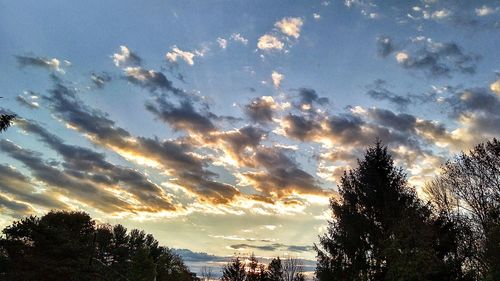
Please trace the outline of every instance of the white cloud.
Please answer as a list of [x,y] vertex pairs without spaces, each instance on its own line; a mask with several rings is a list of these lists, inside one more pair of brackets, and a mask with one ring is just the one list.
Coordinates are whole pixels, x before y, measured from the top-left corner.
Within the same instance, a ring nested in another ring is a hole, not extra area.
[[201,52],[196,50],[195,53],[187,51],[184,51],[180,49],[176,46],[175,45],[172,47],[172,51],[166,53],[166,59],[171,62],[177,62],[178,58],[184,60],[187,64],[192,65],[194,65],[194,57],[197,56],[203,56],[205,52]]
[[398,52],[395,57],[396,57],[396,59],[398,63],[402,63],[408,59],[409,57],[407,53],[403,52]]
[[319,14],[315,13],[313,13],[313,17],[315,20],[319,20],[321,17]]
[[240,33],[233,33],[230,38],[232,40],[236,42],[239,42],[245,45],[249,44],[248,43],[248,39],[244,38]]
[[220,38],[217,38],[217,42],[222,49],[226,49],[227,47],[228,41],[226,39],[222,38],[218,37]]
[[262,50],[274,50],[272,49],[278,50],[282,50],[284,47],[284,43],[274,36],[272,35],[266,34],[262,36],[261,36],[258,41],[257,47]]
[[491,91],[498,95],[500,98],[500,79],[496,81],[490,85],[490,87]]
[[438,19],[438,20],[446,18],[451,15],[451,12],[449,10],[443,9],[441,10],[440,10],[433,12],[431,17],[434,19]]
[[299,38],[302,25],[303,25],[303,21],[301,18],[297,17],[293,18],[294,17],[287,17],[275,23],[275,27],[279,29],[282,33],[288,36],[291,36],[295,38]]
[[495,11],[496,10],[485,5],[481,6],[483,7],[477,8],[476,7],[475,12],[477,16],[487,16],[493,14]]
[[284,75],[275,71],[273,71],[271,76],[273,83],[273,85],[276,87],[274,88],[279,88],[283,79],[284,79]]
[[120,45],[120,53],[116,53],[112,56],[114,64],[118,67],[130,65],[139,65],[140,61],[139,57],[138,57],[130,51],[128,47],[122,45],[121,47]]

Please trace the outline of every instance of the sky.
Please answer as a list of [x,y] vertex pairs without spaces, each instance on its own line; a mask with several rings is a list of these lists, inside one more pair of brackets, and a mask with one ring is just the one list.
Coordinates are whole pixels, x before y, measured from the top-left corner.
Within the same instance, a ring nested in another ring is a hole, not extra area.
[[315,261],[313,246],[327,226],[329,198],[335,197],[342,172],[354,166],[366,148],[378,139],[387,145],[397,164],[406,170],[409,184],[425,199],[422,187],[440,172],[439,166],[455,154],[469,149],[478,143],[500,135],[500,1],[428,0],[404,1],[347,0],[343,1],[296,0],[116,1],[0,1],[0,112],[18,114],[16,124],[0,136],[0,228],[30,214],[42,215],[52,209],[84,210],[102,223],[121,224],[151,233],[164,245],[178,249],[193,266],[215,265],[227,256],[254,253],[259,257],[290,256]]

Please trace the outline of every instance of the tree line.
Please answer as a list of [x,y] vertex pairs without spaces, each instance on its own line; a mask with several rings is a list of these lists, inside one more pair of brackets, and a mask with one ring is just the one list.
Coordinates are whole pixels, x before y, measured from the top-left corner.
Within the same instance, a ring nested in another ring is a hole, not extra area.
[[358,167],[344,173],[339,188],[339,197],[330,199],[330,208],[333,213],[327,232],[316,245],[317,259],[316,278],[321,281],[332,280],[468,280],[500,281],[500,142],[496,139],[478,145],[468,153],[461,153],[443,165],[441,174],[424,187],[428,201],[424,201],[418,197],[415,189],[409,186],[403,169],[395,166],[392,157],[380,142],[367,149],[363,159],[358,160]]

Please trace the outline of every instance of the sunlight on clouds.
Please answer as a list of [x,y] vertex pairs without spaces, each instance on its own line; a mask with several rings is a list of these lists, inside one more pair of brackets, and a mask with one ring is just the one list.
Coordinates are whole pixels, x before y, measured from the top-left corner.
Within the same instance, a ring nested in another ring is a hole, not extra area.
[[301,18],[295,17],[296,18],[291,17],[287,17],[275,23],[275,27],[279,29],[282,33],[288,36],[291,36],[297,39],[300,35],[301,28],[303,24],[303,20]]
[[490,90],[495,93],[499,98],[500,96],[500,80],[498,80],[494,82],[490,85]]
[[282,50],[284,47],[284,43],[280,41],[277,37],[276,37],[272,35],[266,34],[259,38],[257,46],[259,49],[267,51],[274,50]]

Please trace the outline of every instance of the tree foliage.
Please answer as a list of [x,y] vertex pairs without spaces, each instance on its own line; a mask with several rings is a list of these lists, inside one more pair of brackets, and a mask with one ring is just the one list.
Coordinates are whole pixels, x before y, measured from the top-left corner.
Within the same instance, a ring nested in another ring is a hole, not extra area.
[[357,168],[344,173],[339,189],[339,198],[331,199],[330,206],[334,216],[329,225],[327,233],[320,237],[320,243],[316,246],[318,263],[317,264],[316,275],[319,280],[455,280],[461,278],[460,266],[456,264],[452,254],[456,241],[452,227],[446,222],[433,216],[430,208],[419,200],[414,189],[409,187],[402,169],[395,167],[391,155],[387,152],[387,148],[379,142],[368,148],[362,160],[358,160]]
[[460,241],[458,251],[465,267],[472,273],[483,279],[490,280],[500,280],[500,142],[496,139],[478,145],[467,154],[463,152],[444,165],[441,175],[427,185],[425,189],[436,209],[440,213],[457,226]]
[[7,128],[11,126],[12,122],[16,117],[16,115],[14,114],[0,114],[0,132],[7,130]]
[[303,270],[300,259],[290,257],[290,258],[285,259],[283,263],[279,257],[273,259],[267,267],[263,264],[259,264],[257,258],[252,254],[249,258],[247,264],[238,257],[237,257],[232,260],[223,268],[221,280],[224,281],[301,281],[305,280],[305,276]]
[[1,257],[0,280],[19,281],[97,280],[132,281],[188,281],[197,280],[184,263],[180,257],[167,248],[159,246],[153,236],[138,230],[127,231],[122,225],[101,225],[97,226],[87,213],[80,212],[53,211],[40,218],[33,216],[15,222],[3,230],[4,237],[0,239],[0,253]]

